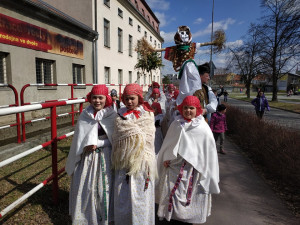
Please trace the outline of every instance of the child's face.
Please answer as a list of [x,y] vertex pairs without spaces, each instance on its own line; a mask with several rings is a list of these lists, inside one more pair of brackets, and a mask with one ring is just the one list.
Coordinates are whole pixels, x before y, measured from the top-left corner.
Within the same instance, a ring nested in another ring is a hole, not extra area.
[[157,93],[153,94],[153,98],[156,99],[160,98],[159,97],[159,95],[160,94]]
[[111,97],[114,102],[117,100],[117,96],[114,95],[112,96]]
[[95,110],[98,111],[104,108],[106,100],[106,96],[104,95],[92,95],[91,99],[91,103]]
[[192,106],[185,105],[183,108],[183,117],[186,119],[190,120],[196,117],[196,113],[197,111],[196,107]]
[[127,109],[133,110],[134,109],[138,106],[139,100],[138,96],[136,95],[126,95],[124,99],[125,100],[124,104],[126,105]]

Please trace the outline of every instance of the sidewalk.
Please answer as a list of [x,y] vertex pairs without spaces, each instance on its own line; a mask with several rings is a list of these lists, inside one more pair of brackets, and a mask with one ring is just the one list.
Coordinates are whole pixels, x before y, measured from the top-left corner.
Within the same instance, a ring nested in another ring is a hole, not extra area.
[[[220,189],[221,191],[219,195],[212,195],[212,214],[207,219],[206,225],[267,225],[293,225],[300,224],[300,218],[296,218],[284,203],[256,172],[246,157],[242,155],[241,151],[227,136],[225,142],[226,155],[218,154],[219,158],[220,174]],[[165,219],[162,223],[157,221],[156,225],[172,224],[176,225],[185,224],[175,221],[168,223]]]
[[285,206],[283,201],[278,197],[270,187],[253,168],[247,158],[241,154],[241,151],[227,136],[225,142],[226,155],[219,154],[220,178],[220,185],[221,193],[218,195],[213,195],[212,208],[212,215],[208,219],[206,224],[238,225],[258,225],[273,224],[292,225],[300,224],[300,218],[296,218],[289,209]]

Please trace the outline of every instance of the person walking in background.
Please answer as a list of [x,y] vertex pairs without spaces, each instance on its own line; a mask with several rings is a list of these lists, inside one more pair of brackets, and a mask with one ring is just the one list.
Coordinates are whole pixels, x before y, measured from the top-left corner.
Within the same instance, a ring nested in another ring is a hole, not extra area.
[[210,194],[217,194],[220,192],[219,185],[219,167],[216,147],[213,135],[208,125],[202,115],[202,110],[199,99],[194,96],[187,96],[178,107],[180,114],[172,123],[165,138],[158,156],[157,165],[159,173],[159,183],[156,188],[156,201],[159,205],[157,215],[161,220],[165,218],[167,221],[174,220],[195,224],[205,223],[207,218],[211,213],[212,198]]
[[227,102],[227,98],[229,94],[228,93],[225,89],[223,93],[224,97],[224,102]]
[[71,177],[71,181],[69,199],[69,212],[71,216],[73,224],[109,225],[113,220],[113,213],[111,205],[112,202],[113,186],[111,166],[111,144],[115,118],[118,116],[111,106],[112,102],[108,92],[108,88],[104,85],[95,85],[87,96],[90,105],[82,111],[77,123],[66,165],[66,171]]
[[251,104],[255,106],[255,108],[256,114],[259,119],[263,119],[262,118],[266,109],[269,111],[270,111],[270,108],[267,100],[265,96],[263,91],[261,89],[258,93],[256,98],[251,101]]
[[111,95],[110,93],[112,100],[112,106],[116,113],[117,111],[118,113],[118,109],[119,111],[120,107],[124,107],[124,104],[117,99],[117,91],[114,89],[111,90]]
[[227,130],[226,115],[225,116],[226,111],[226,107],[224,104],[220,104],[217,108],[217,112],[212,114],[212,116],[210,122],[210,127],[213,133],[215,139],[216,145],[219,137],[220,137],[220,148],[219,153],[223,154],[227,154],[226,153],[223,146],[225,138],[225,131]]

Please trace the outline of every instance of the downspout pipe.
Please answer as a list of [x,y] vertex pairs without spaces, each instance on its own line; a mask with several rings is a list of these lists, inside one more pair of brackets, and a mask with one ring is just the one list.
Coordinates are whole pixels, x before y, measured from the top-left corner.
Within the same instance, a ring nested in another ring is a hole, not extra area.
[[99,35],[97,31],[97,0],[94,0],[94,17],[95,31],[97,32],[97,36],[93,39],[93,47],[92,51],[93,63],[93,82],[94,84],[98,84],[98,55],[97,42]]

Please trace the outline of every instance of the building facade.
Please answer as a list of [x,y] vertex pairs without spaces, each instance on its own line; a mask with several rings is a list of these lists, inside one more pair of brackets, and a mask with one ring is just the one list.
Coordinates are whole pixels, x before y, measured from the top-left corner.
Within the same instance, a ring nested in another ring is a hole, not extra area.
[[[143,37],[155,48],[161,49],[163,40],[159,33],[159,22],[155,15],[144,0],[105,0],[97,2],[97,30],[99,33],[99,38],[97,43],[98,49],[98,82],[108,84],[108,83],[117,84],[137,83],[144,86],[144,90],[147,90],[147,85],[151,84],[151,79],[150,74],[144,74],[140,71],[136,70],[135,67],[138,61],[138,54],[135,50],[138,41]],[[152,80],[160,83],[161,79],[161,73],[159,68],[155,71],[152,71]]]
[[[145,0],[102,0],[98,1],[92,0],[67,0],[62,1],[58,0],[43,0],[52,5],[90,27],[100,34],[96,43],[96,59],[95,64],[97,76],[94,83],[111,84],[118,84],[137,83],[144,86],[144,91],[151,82],[150,74],[144,74],[139,71],[134,68],[138,61],[138,55],[135,50],[138,40],[144,37],[153,47],[159,49],[162,47],[163,39],[160,35],[159,25],[159,21],[148,5]],[[161,71],[158,69],[152,72],[152,81],[161,82]],[[86,3],[85,8],[86,13],[77,13],[82,2]]]
[[[98,36],[97,32],[88,26],[69,16],[43,1],[17,0],[13,1],[5,0],[0,1],[0,83],[7,83],[13,85],[20,94],[21,88],[26,84],[60,84],[83,83],[93,83],[93,63],[94,59],[93,50],[94,41]],[[70,87],[46,86],[36,86],[28,88],[24,94],[25,102],[33,102],[45,100],[53,100],[72,97]],[[0,88],[0,105],[12,104],[14,101],[14,96],[9,88]],[[78,88],[74,93],[74,97],[80,97],[85,96],[87,90]]]

